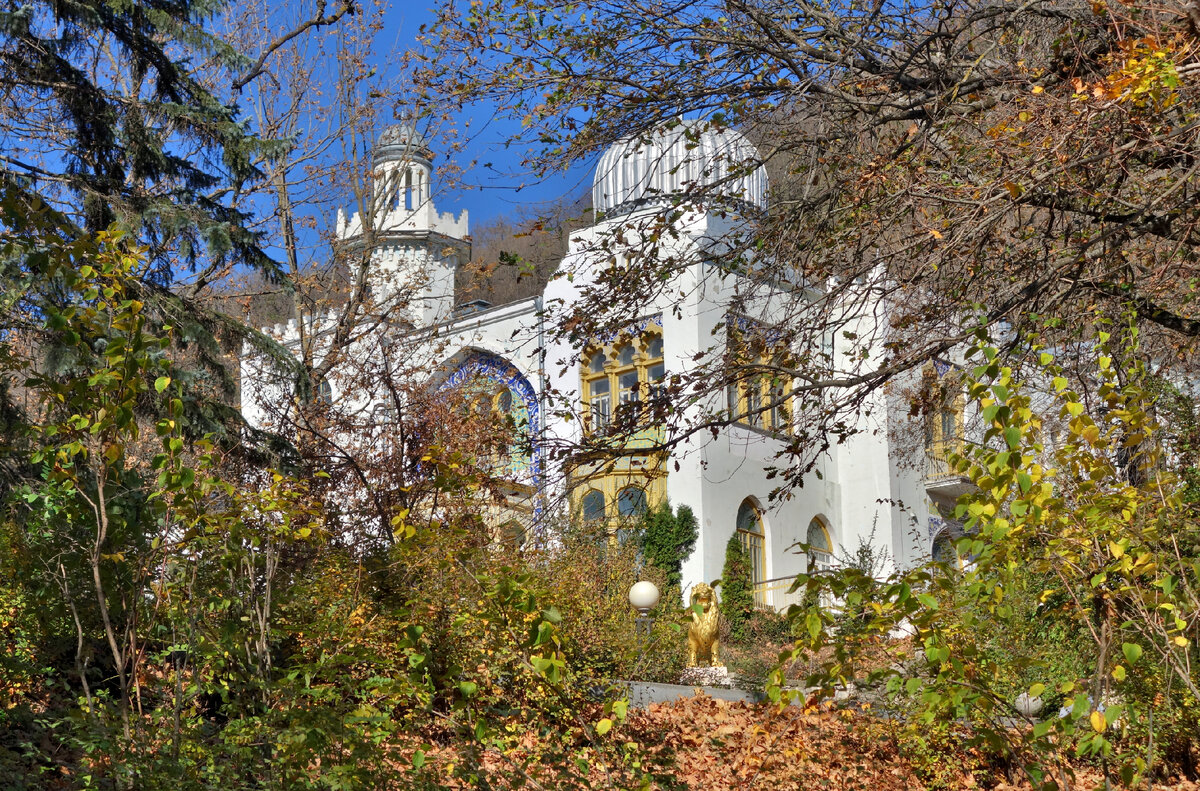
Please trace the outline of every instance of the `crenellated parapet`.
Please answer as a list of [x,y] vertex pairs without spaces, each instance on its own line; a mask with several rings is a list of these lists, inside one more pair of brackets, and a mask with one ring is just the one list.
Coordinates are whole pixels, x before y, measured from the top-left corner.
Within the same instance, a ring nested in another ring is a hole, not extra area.
[[[407,233],[434,233],[454,239],[463,239],[469,234],[468,213],[466,209],[457,214],[438,211],[430,199],[426,199],[415,209],[407,209],[399,200],[389,209],[376,215],[374,219],[374,233],[385,236]],[[364,230],[361,213],[356,212],[348,217],[343,209],[339,209],[336,226],[337,238],[342,241],[352,240],[362,235]]]

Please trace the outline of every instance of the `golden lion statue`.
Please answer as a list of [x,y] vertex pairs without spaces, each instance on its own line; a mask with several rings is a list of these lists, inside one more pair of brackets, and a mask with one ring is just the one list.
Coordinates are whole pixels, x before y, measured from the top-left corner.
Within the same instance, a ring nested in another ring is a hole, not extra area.
[[[700,581],[693,589],[690,599],[692,607],[692,621],[688,633],[688,644],[687,667],[700,667],[699,661],[702,657],[708,660],[704,666],[725,667],[719,657],[719,630],[721,617],[713,587]],[[696,603],[700,605],[699,613],[695,608]]]

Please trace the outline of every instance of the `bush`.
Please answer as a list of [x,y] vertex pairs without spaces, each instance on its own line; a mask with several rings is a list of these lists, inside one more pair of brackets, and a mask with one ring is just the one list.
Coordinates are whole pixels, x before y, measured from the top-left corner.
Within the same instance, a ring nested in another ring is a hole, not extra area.
[[747,624],[754,610],[754,601],[750,559],[736,532],[728,541],[722,578],[720,582],[721,594],[720,607],[728,625],[730,638],[735,643],[745,642],[748,638]]
[[[602,680],[618,679],[675,682],[685,664],[685,640],[680,627],[679,588],[667,582],[667,573],[652,564],[641,568],[636,542],[612,543],[606,535],[575,528],[565,530],[561,543],[529,558],[529,567],[545,600],[557,607],[564,617],[561,626],[568,664],[575,671]],[[662,594],[650,635],[640,642],[636,630],[636,614],[627,600],[630,587],[641,578],[656,583]]]
[[642,552],[647,562],[664,572],[668,586],[679,587],[682,581],[681,568],[683,561],[691,555],[698,537],[698,526],[693,511],[686,505],[680,506],[673,514],[669,503],[664,502],[655,510],[647,513],[643,519],[643,527],[640,539]]

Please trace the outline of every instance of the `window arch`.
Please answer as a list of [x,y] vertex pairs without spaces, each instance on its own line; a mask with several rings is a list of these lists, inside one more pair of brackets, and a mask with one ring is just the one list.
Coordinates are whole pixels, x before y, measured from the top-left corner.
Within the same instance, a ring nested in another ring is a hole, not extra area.
[[647,495],[644,489],[638,486],[628,486],[620,491],[617,498],[617,506],[618,516],[625,518],[638,518],[645,514],[648,509]]
[[581,513],[582,517],[585,522],[593,522],[605,519],[606,515],[606,503],[604,493],[596,489],[592,489],[585,494],[581,500]]
[[809,546],[807,557],[808,573],[827,571],[833,569],[833,546],[828,530],[822,520],[818,517],[814,517],[810,522],[807,529],[806,542]]
[[766,578],[765,532],[762,513],[752,499],[746,498],[739,507],[736,524],[737,534],[750,559],[751,571],[751,580],[756,588],[755,597],[757,602],[761,593],[756,589]]
[[934,562],[946,564],[949,568],[958,569],[962,567],[962,562],[957,550],[954,539],[947,530],[942,530],[933,541],[931,554]]

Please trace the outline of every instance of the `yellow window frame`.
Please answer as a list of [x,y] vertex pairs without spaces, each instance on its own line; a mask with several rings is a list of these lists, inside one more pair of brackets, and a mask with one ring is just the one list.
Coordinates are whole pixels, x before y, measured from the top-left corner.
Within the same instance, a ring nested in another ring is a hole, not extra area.
[[727,367],[729,374],[727,405],[733,422],[740,425],[773,433],[790,433],[792,428],[792,398],[793,379],[781,370],[790,367],[791,356],[787,348],[778,348],[769,342],[770,328],[747,319],[739,318],[728,323],[727,354]]

